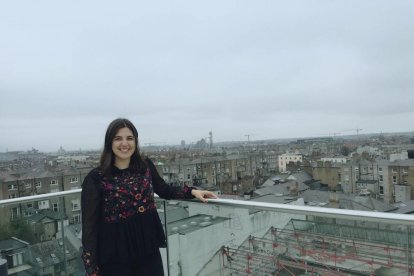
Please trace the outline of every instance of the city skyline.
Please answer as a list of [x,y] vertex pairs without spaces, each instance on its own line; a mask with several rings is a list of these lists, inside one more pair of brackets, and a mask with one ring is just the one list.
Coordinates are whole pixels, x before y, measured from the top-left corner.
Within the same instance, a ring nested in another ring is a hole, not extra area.
[[[410,131],[406,132],[399,132],[377,133],[350,134],[348,135],[339,135],[339,133],[332,133],[328,136],[300,137],[273,138],[262,140],[248,139],[245,134],[245,140],[237,140],[213,142],[213,147],[221,147],[247,145],[253,146],[263,144],[282,144],[297,140],[305,140],[322,139],[330,138],[337,142],[339,138],[344,142],[353,140],[358,141],[365,140],[376,137],[383,136],[391,137],[404,136],[408,137],[411,136],[411,139],[414,139],[414,131]],[[6,151],[0,151],[1,154],[12,152],[23,152],[38,151],[41,153],[54,153],[62,151],[70,153],[70,152],[91,151],[102,151],[103,145],[92,148],[87,148],[80,146],[68,149],[61,145],[59,148],[50,150],[40,150],[34,146],[24,149],[18,149],[10,150],[6,147]],[[200,147],[196,145],[203,139],[205,139],[205,143],[209,144],[208,138],[204,137],[197,141],[187,141],[181,140],[180,143],[171,144],[165,143],[138,143],[141,149],[159,148],[157,149],[166,148],[182,148],[183,146],[182,141],[184,141],[184,147],[198,149]]]
[[404,0],[393,3],[384,0],[375,2],[314,0],[281,2],[221,2],[195,3],[191,1],[138,3],[129,0],[121,5],[106,1],[92,1],[87,3],[25,2],[5,2],[0,4],[0,65],[0,151],[29,150],[33,147],[44,152],[55,151],[61,146],[68,150],[101,148],[107,124],[117,117],[127,117],[137,126],[141,146],[148,144],[179,145],[181,140],[191,143],[206,137],[212,130],[214,142],[247,140],[246,135],[255,140],[313,137],[355,134],[355,129],[362,129],[360,133],[410,132],[414,114],[412,109],[414,80],[412,76],[414,61],[412,53],[414,25],[412,1]]

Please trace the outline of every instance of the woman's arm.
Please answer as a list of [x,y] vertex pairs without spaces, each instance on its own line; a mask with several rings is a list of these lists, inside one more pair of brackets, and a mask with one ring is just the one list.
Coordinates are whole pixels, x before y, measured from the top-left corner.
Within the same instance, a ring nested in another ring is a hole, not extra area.
[[184,185],[184,187],[172,187],[165,183],[164,179],[159,175],[157,170],[155,166],[151,160],[148,157],[146,160],[151,172],[152,178],[152,183],[154,188],[154,192],[158,194],[161,198],[168,199],[190,199],[195,197],[204,202],[207,202],[207,198],[218,198],[215,194],[209,191],[199,190],[195,188]]
[[82,219],[82,237],[83,251],[82,258],[85,266],[86,276],[99,276],[99,269],[97,257],[97,249],[99,225],[101,197],[100,191],[98,187],[100,178],[97,171],[93,169],[85,178],[82,185],[81,201]]

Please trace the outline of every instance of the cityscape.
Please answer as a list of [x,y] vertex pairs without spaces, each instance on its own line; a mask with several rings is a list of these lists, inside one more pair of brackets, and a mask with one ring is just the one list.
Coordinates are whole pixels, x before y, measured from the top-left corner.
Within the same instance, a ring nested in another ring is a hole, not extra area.
[[[119,270],[153,269],[170,276],[414,276],[414,131],[413,126],[414,2],[410,0],[386,1],[327,0],[285,1],[84,1],[24,1],[0,1],[0,276],[100,276],[108,273],[123,276]],[[142,164],[132,156],[136,140],[142,156],[151,158],[144,176],[144,166],[130,166],[130,162]],[[110,127],[125,118],[135,126],[112,134]],[[109,210],[111,225],[104,213]],[[154,165],[161,178],[156,177]]]
[[[189,144],[184,141],[175,146],[148,144],[141,147],[142,153],[150,157],[166,183],[172,186],[190,185],[213,191],[223,200],[299,205],[303,206],[401,214],[414,214],[414,132],[378,134],[334,135],[321,137],[257,141],[246,135],[246,140],[239,142],[214,143],[213,133],[209,131],[209,136]],[[169,275],[330,275],[336,271],[337,275],[408,275],[412,265],[408,258],[403,225],[392,225],[305,216],[281,213],[232,208],[228,210],[210,204],[206,207],[192,202],[175,202],[159,203],[159,213],[168,234],[169,246],[163,254]],[[0,153],[0,193],[1,205],[0,250],[9,275],[82,275],[83,268],[80,260],[81,240],[81,217],[80,190],[83,179],[91,169],[99,165],[100,152],[95,150],[67,151],[61,146],[56,152],[44,153],[35,149]],[[215,242],[197,251],[189,246],[202,236],[213,237],[219,232],[224,239],[216,238]],[[308,229],[311,223],[315,229],[315,222],[323,232],[307,231],[298,239],[298,229]],[[303,250],[307,247],[312,248],[307,259],[304,263]],[[335,235],[339,232],[350,232],[344,241]],[[283,244],[275,248],[276,239],[283,239]],[[387,257],[375,251],[390,250]],[[333,265],[330,254],[335,254],[338,258]],[[245,227],[250,218],[255,220],[255,224]],[[53,197],[62,192],[69,192],[64,197]],[[195,255],[200,262],[194,264],[191,260]],[[356,250],[353,254],[348,253],[351,247]],[[19,203],[6,202],[21,199]],[[326,256],[321,258],[322,250]]]

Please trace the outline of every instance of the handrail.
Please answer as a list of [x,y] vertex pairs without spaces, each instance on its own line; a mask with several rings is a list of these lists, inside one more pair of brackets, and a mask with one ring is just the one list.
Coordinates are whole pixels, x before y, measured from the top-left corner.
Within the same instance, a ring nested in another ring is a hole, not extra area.
[[284,213],[307,215],[340,219],[348,219],[361,221],[380,222],[392,224],[398,224],[414,226],[414,215],[392,213],[368,211],[342,209],[332,208],[284,204],[249,201],[222,199],[209,199],[208,201],[215,204],[230,206],[234,207],[239,206],[244,208],[249,207],[256,209],[274,211],[280,211]]
[[[342,219],[348,219],[360,221],[368,221],[372,222],[405,225],[410,226],[414,226],[414,215],[391,213],[367,211],[352,210],[331,208],[308,206],[273,203],[258,202],[251,200],[247,201],[243,200],[221,199],[210,199],[207,201],[211,204],[234,207],[249,208],[287,213],[305,215]],[[64,191],[37,195],[10,199],[0,200],[0,206],[37,200],[53,198],[80,193],[83,189],[73,189],[75,190]],[[190,202],[199,202],[194,200],[193,200]]]
[[17,203],[21,203],[36,200],[46,199],[64,196],[67,195],[80,193],[82,190],[80,187],[79,189],[75,189],[66,191],[62,191],[58,192],[41,194],[30,196],[21,197],[15,198],[10,199],[0,200],[0,206],[5,205]]

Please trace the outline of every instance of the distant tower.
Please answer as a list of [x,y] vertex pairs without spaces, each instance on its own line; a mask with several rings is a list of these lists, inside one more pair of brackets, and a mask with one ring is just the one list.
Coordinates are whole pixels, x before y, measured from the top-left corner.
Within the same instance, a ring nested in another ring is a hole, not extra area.
[[184,148],[185,148],[185,140],[181,140],[181,147]]
[[213,135],[211,130],[209,133],[209,142],[210,150],[213,146]]

